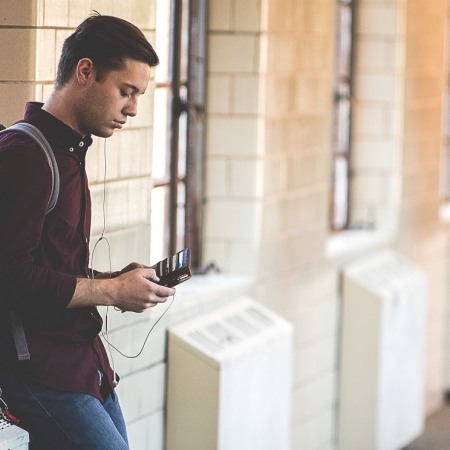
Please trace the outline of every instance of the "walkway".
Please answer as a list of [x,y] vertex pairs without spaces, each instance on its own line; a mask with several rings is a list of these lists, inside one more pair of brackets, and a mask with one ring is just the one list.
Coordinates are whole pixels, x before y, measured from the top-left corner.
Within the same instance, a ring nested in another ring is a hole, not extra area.
[[446,407],[430,416],[426,422],[425,432],[421,436],[408,446],[407,446],[405,450],[450,450],[450,406],[446,406]]

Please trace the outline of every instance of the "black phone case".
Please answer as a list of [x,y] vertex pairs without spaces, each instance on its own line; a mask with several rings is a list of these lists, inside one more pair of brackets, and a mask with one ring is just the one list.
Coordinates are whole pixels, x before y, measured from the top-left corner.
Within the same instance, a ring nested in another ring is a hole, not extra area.
[[190,252],[189,248],[186,248],[152,266],[160,280],[158,284],[169,287],[173,287],[191,278],[192,276],[189,265],[190,263]]

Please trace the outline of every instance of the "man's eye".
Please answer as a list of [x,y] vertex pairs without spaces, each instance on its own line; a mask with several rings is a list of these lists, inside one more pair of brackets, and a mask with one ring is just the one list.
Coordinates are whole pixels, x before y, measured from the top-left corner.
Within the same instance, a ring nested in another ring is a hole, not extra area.
[[129,94],[121,90],[121,92],[120,90],[122,96],[125,97],[130,98],[131,96],[131,94]]

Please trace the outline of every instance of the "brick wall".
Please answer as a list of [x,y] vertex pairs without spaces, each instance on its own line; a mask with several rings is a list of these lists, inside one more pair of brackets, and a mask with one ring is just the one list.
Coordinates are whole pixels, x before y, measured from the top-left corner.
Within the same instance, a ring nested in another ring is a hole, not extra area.
[[[359,0],[357,32],[353,170],[352,218],[363,221],[374,219],[378,229],[390,231],[389,239],[375,240],[365,249],[348,247],[339,256],[329,257],[326,245],[336,237],[328,232],[335,21],[333,0],[209,0],[206,194],[205,261],[214,260],[228,275],[194,280],[182,286],[170,311],[156,327],[141,357],[129,360],[115,354],[114,364],[121,377],[119,390],[133,449],[163,450],[164,442],[164,412],[166,332],[168,326],[218,306],[251,287],[246,275],[254,280],[252,296],[292,322],[295,327],[293,406],[293,449],[328,450],[335,448],[336,379],[339,320],[339,270],[344,263],[381,245],[393,245],[426,269],[430,282],[427,382],[427,409],[430,413],[440,405],[443,387],[444,319],[447,297],[447,229],[438,219],[439,161],[442,143],[441,118],[444,78],[443,37],[446,14],[444,0]],[[8,125],[22,116],[25,100],[44,100],[52,88],[57,60],[63,40],[93,9],[125,18],[142,27],[152,43],[158,30],[155,21],[155,1],[73,0],[20,1],[0,0],[0,59],[12,64],[0,64],[1,121]],[[106,214],[107,236],[111,244],[113,271],[133,260],[149,263],[153,82],[140,102],[138,116],[107,141],[107,183]],[[126,353],[137,354],[150,326],[157,320],[164,308],[156,308],[143,315],[109,313],[111,341]],[[96,138],[87,163],[94,208],[92,239],[94,243],[103,228],[102,205],[104,166],[104,141]],[[96,250],[94,266],[109,270],[106,244],[102,241]]]
[[439,219],[440,196],[439,189],[442,150],[444,94],[449,90],[445,76],[448,68],[444,66],[444,53],[447,6],[444,0],[430,2],[419,0],[409,0],[407,4],[407,32],[405,66],[405,106],[402,183],[402,196],[400,214],[400,232],[398,236],[398,248],[418,263],[426,270],[429,280],[427,357],[427,404],[428,412],[435,410],[442,402],[442,391],[444,383],[444,358],[448,351],[445,345],[444,334],[448,322],[444,318],[448,307],[448,228]]

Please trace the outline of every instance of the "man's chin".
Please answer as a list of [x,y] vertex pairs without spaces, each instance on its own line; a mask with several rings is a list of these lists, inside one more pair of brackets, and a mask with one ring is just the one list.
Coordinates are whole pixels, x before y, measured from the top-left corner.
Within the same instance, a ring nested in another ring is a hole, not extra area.
[[112,136],[115,130],[116,129],[108,129],[106,130],[96,130],[91,132],[93,135],[102,138],[107,138]]

